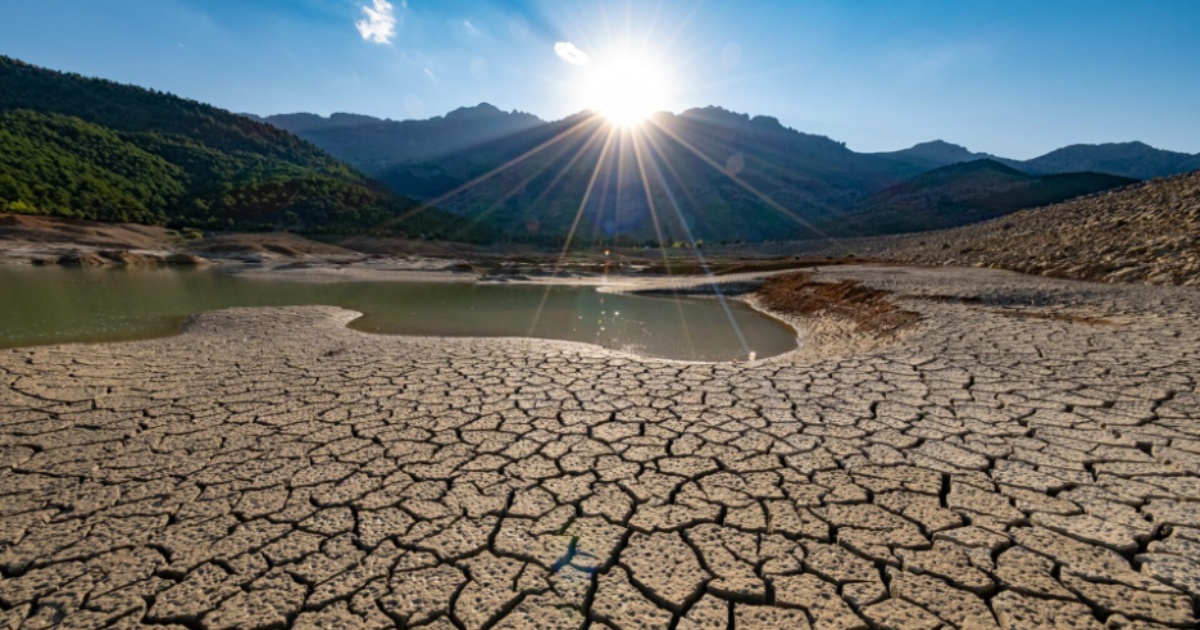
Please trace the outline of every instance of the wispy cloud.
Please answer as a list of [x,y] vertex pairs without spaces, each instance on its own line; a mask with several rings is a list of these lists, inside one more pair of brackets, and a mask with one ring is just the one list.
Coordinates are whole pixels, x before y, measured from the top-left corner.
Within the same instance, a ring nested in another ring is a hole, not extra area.
[[[386,0],[373,0],[373,6],[362,6],[361,10],[366,17],[355,22],[356,27],[362,38],[366,41],[384,44],[390,43],[396,36],[397,20],[393,5]],[[407,5],[402,1],[402,7]]]
[[579,66],[587,65],[591,62],[591,58],[574,44],[570,42],[557,42],[554,46],[554,50],[557,56],[569,64]]
[[474,35],[479,34],[479,29],[469,20],[464,20],[462,24],[464,28],[469,34]]

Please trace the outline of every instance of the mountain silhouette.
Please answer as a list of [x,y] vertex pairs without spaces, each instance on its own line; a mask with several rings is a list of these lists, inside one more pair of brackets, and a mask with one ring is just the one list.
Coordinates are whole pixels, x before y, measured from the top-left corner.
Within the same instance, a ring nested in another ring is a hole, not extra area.
[[[481,223],[490,223],[509,237],[559,241],[568,233],[582,239],[648,242],[761,240],[887,233],[958,225],[1003,213],[1126,184],[1127,165],[1102,162],[1096,172],[1044,179],[1043,175],[1070,174],[1073,164],[1047,164],[1036,171],[1025,162],[981,154],[940,139],[887,153],[859,153],[828,137],[789,129],[773,117],[748,115],[713,106],[655,115],[634,134],[619,132],[589,111],[552,123],[482,105],[424,121],[361,121],[337,115],[329,118],[270,117],[374,176],[403,195],[429,201]],[[910,180],[930,171],[982,160],[991,166],[947,170],[925,179]],[[472,134],[456,133],[467,126],[447,123],[459,117],[472,121]],[[922,199],[935,205],[918,208]]]
[[424,120],[395,121],[353,114],[336,113],[327,118],[304,113],[269,116],[261,120],[307,139],[336,157],[369,174],[402,163],[440,158],[541,125],[546,124],[533,115],[520,112],[505,112],[485,102],[472,107],[462,107],[442,116]]
[[[980,159],[953,164],[929,171],[873,195],[850,213],[840,226],[828,226],[828,232],[849,235],[868,233],[902,233],[948,228],[990,219],[1023,209],[1050,205],[1081,196],[1137,183],[1136,179],[1100,173],[1071,173],[1037,176],[1028,174],[992,159]],[[862,229],[861,224],[870,225],[869,229]]]

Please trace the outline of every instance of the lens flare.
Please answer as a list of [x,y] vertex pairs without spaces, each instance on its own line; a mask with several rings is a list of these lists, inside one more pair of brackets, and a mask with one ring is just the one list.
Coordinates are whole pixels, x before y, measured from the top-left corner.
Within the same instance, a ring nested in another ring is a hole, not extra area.
[[668,77],[657,66],[653,59],[627,55],[616,55],[598,59],[589,68],[590,74],[584,88],[584,103],[619,127],[626,128],[636,127],[652,114],[667,109],[667,98],[669,91]]

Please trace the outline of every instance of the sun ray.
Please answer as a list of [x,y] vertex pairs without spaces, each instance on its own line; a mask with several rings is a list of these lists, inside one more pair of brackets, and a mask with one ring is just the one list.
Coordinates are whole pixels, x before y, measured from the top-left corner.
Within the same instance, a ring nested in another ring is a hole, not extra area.
[[[612,143],[613,138],[616,132],[615,128],[610,128],[600,155],[597,161],[563,246],[553,270],[555,278],[561,270],[562,265],[589,200]],[[547,285],[542,299],[531,323],[529,337],[532,333],[539,321],[551,287]]]
[[504,172],[546,149],[550,146],[581,130],[585,125],[602,123],[596,116],[589,116],[546,141],[484,174],[479,176],[460,186],[431,200],[425,202],[397,218],[396,221],[402,221],[430,209],[435,208],[440,204],[457,195]]
[[543,200],[550,192],[565,176],[571,172],[575,164],[585,155],[592,145],[604,136],[600,133],[602,128],[598,128],[589,138],[584,145],[558,173],[554,178],[530,205],[531,209],[538,207]]
[[594,188],[600,172],[611,147],[613,138],[616,133],[616,129],[610,129],[601,152],[587,186],[571,227],[568,232],[563,249],[555,266],[555,272],[558,272],[569,248]]
[[798,215],[789,210],[729,171],[702,152],[697,149],[677,134],[651,118],[647,121],[656,128],[662,131],[714,169],[723,174],[743,188],[779,212],[823,239],[834,242],[839,240],[829,235]]
[[[824,218],[838,220],[845,226],[865,228],[869,223],[866,219],[852,215],[848,215],[844,212],[839,211],[827,204],[821,204],[821,209],[825,211]],[[647,134],[647,138],[655,148],[659,154],[663,158],[662,163],[694,205],[695,200],[690,191],[684,184],[684,180],[675,169],[670,160],[666,159],[666,153],[653,137]],[[731,146],[727,146],[730,153],[736,152],[739,148]],[[834,242],[840,239],[826,236],[826,240]],[[721,140],[713,140],[720,144]],[[776,168],[777,172],[783,169]],[[766,167],[772,167],[768,163]]]
[[749,357],[752,353],[748,343],[729,306],[725,296],[706,261],[700,248],[696,248],[696,242],[672,192],[666,182],[656,161],[650,159],[650,166],[657,178],[671,207],[674,211],[680,224],[685,236],[701,267],[703,274],[710,279],[709,285],[712,289],[744,351]]
[[645,138],[651,148],[658,157],[658,161],[661,167],[665,167],[670,174],[680,190],[686,195],[693,208],[698,207],[697,202],[689,187],[687,187],[684,180],[676,170],[674,166],[668,158],[665,151],[656,139],[647,131]]
[[[476,214],[463,224],[466,228],[483,222],[491,212],[526,186],[544,172],[551,168],[557,161],[571,149],[571,145],[565,145],[547,163],[534,171],[526,178],[514,186],[506,193],[498,198],[485,210]],[[529,207],[534,208],[563,176],[568,173],[574,164],[601,135],[602,126],[598,126],[592,130],[590,135],[581,148],[577,150],[565,167],[561,168],[553,180],[543,190]]]
[[[641,143],[639,141],[643,134],[634,134],[633,137],[635,158],[646,198],[659,249],[662,255],[664,266],[669,275],[671,266],[659,220],[656,206],[650,186],[643,159]],[[695,355],[695,348],[681,303],[676,300],[676,306],[686,342],[691,352]]]

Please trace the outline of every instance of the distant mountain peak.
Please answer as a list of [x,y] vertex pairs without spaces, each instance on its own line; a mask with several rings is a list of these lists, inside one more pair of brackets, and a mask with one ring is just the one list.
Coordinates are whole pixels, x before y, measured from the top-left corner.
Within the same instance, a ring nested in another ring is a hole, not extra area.
[[759,115],[752,118],[750,122],[753,124],[759,125],[763,127],[777,129],[783,129],[784,127],[777,118],[769,116],[763,116]]
[[938,151],[952,151],[967,154],[974,154],[964,146],[948,142],[940,139],[918,143],[912,146],[909,150]]
[[457,108],[449,112],[445,116],[446,119],[468,116],[501,115],[505,113],[497,107],[487,102],[482,102],[474,106],[466,106]]
[[793,128],[785,126],[779,119],[772,116],[760,115],[751,116],[750,114],[734,112],[719,106],[709,106],[690,109],[681,113],[678,118],[689,121],[719,126],[732,130],[740,130],[779,142],[799,144],[812,148],[819,147],[833,155],[841,155],[849,152],[844,143],[832,139],[827,136],[799,131]]
[[327,117],[312,113],[301,112],[286,114],[279,114],[263,117],[254,116],[254,119],[294,133],[362,126],[386,122],[385,120],[360,114],[336,112]]
[[716,122],[724,121],[731,122],[749,122],[751,118],[748,114],[734,112],[730,110],[717,106],[709,106],[689,109],[681,113],[678,117],[706,120]]
[[461,107],[449,112],[443,117],[447,120],[476,120],[506,118],[526,119],[532,121],[543,122],[539,118],[529,113],[513,110],[507,112],[487,102],[482,102],[477,105]]
[[970,160],[984,154],[976,154],[963,146],[938,139],[934,140],[918,143],[909,148],[895,152],[947,159],[953,159],[959,161]]
[[1063,147],[1028,161],[1029,168],[1037,172],[1092,171],[1147,179],[1200,169],[1200,156],[1157,148],[1140,141],[1134,141],[1093,144],[1076,144]]

